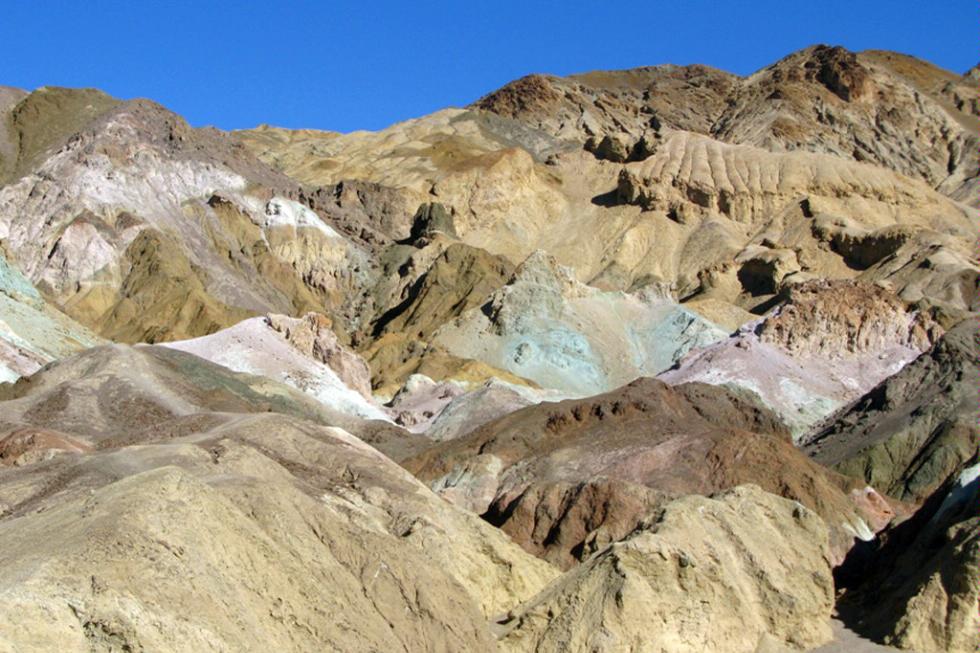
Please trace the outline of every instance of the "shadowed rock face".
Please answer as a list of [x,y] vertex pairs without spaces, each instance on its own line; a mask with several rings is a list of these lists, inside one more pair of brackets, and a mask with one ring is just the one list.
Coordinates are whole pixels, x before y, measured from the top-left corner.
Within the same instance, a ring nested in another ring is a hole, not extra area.
[[849,579],[850,588],[840,606],[841,617],[856,631],[874,639],[897,647],[930,653],[938,652],[966,653],[975,651],[980,644],[980,617],[977,612],[980,590],[976,581],[976,570],[980,560],[980,495],[979,468],[975,463],[956,478],[952,478],[928,498],[914,517],[886,532],[873,556],[864,553],[855,565],[860,565],[861,573]]
[[693,384],[672,387],[651,379],[642,379],[616,391],[593,398],[527,407],[483,426],[466,436],[435,446],[405,461],[406,467],[447,498],[485,516],[529,550],[566,568],[607,544],[623,538],[668,497],[716,492],[743,483],[754,483],[771,492],[797,500],[824,516],[831,529],[835,559],[841,560],[857,534],[866,539],[887,523],[894,512],[880,496],[808,460],[791,442],[785,428],[771,412],[721,387]]
[[969,319],[952,328],[929,350],[838,413],[809,439],[805,449],[817,461],[848,475],[860,478],[889,494],[907,501],[920,502],[934,492],[979,455],[977,389],[980,384],[980,333],[974,319]]

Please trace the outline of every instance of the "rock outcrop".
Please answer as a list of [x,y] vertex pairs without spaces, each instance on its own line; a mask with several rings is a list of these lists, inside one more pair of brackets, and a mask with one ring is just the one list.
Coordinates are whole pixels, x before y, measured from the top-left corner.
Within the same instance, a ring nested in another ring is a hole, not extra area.
[[753,393],[790,426],[796,440],[803,440],[813,426],[913,360],[942,334],[942,330],[928,315],[909,309],[892,293],[876,286],[857,282],[812,280],[788,286],[782,303],[761,319],[744,326],[730,338],[691,353],[674,368],[658,376],[669,383],[702,382],[734,386]]
[[821,519],[798,503],[772,496],[753,486],[740,486],[716,497],[687,497],[668,504],[657,516],[626,539],[608,547],[554,583],[527,604],[507,615],[501,645],[506,651],[666,650],[680,652],[708,651],[753,653],[764,646],[788,645],[795,650],[818,646],[831,638],[829,618],[834,601],[825,527]]
[[859,478],[893,496],[907,501],[921,502],[951,479],[970,461],[980,457],[977,390],[980,385],[980,331],[974,319],[969,319],[952,328],[931,348],[894,375],[886,379],[844,409],[808,439],[805,450],[819,462],[851,476]]
[[12,262],[57,306],[80,322],[113,339],[130,342],[170,340],[204,335],[261,312],[299,313],[324,308],[340,313],[372,276],[365,246],[338,233],[324,212],[317,213],[308,206],[315,203],[296,182],[264,165],[217,130],[196,130],[160,106],[145,100],[120,102],[101,96],[93,100],[87,91],[41,90],[22,99],[13,109],[22,149],[33,143],[16,165],[18,172],[0,191],[0,234]]
[[748,482],[800,502],[823,516],[831,530],[835,562],[841,560],[857,538],[869,539],[895,515],[890,505],[871,489],[813,463],[793,445],[784,426],[773,413],[721,387],[698,384],[671,386],[652,379],[641,379],[611,393],[588,399],[539,404],[513,412],[458,438],[435,445],[402,463],[440,494],[496,524],[528,550],[566,568],[629,534],[641,521],[670,498],[692,494],[709,494]]

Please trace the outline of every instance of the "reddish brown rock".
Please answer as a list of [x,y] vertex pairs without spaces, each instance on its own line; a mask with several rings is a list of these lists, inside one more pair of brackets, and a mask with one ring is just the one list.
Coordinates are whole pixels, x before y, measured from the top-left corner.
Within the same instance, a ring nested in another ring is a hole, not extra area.
[[[592,398],[528,407],[483,426],[465,437],[436,446],[408,460],[405,465],[435,489],[478,512],[505,530],[528,550],[567,568],[602,544],[622,537],[668,497],[715,492],[749,482],[775,494],[796,500],[823,516],[830,528],[835,560],[840,561],[858,536],[866,539],[886,524],[893,514],[888,502],[869,497],[863,486],[812,462],[792,444],[786,429],[771,412],[721,387],[693,383],[673,387],[652,379],[641,379],[610,393]],[[470,464],[478,455],[483,461],[494,457],[499,464]]]

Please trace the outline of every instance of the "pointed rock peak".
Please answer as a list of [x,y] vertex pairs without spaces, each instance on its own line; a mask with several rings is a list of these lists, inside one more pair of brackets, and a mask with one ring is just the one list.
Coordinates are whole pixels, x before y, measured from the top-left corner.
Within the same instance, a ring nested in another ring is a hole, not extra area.
[[875,87],[869,71],[859,60],[857,54],[842,47],[818,44],[793,53],[766,69],[776,82],[807,82],[820,84],[841,99],[848,102],[870,98],[873,94]]
[[473,106],[478,108],[509,117],[517,117],[523,114],[532,112],[545,111],[551,106],[561,101],[562,97],[554,85],[550,76],[541,74],[531,74],[509,83],[477,101]]
[[536,250],[527,257],[516,269],[508,285],[514,285],[520,283],[529,283],[559,288],[576,286],[580,284],[575,278],[573,270],[560,264],[552,255],[542,250]]

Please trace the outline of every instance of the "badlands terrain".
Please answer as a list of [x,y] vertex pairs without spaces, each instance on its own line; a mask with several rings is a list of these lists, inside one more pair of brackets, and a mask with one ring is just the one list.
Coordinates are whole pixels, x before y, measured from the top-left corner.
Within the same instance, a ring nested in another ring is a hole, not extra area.
[[980,644],[980,331],[978,68],[958,74],[897,53],[813,45],[744,78],[700,65],[523,77],[462,108],[450,108],[375,132],[196,128],[150,99],[120,100],[93,89],[0,87],[0,621],[0,652],[298,651],[717,652],[860,651],[975,652]]

